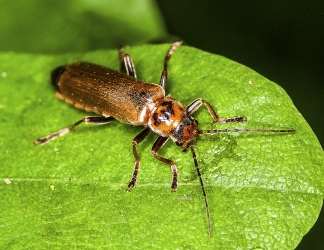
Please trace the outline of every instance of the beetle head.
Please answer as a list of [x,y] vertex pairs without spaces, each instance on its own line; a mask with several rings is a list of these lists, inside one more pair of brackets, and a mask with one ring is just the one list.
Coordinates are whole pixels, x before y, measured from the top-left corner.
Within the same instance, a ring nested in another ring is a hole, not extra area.
[[148,124],[152,131],[161,136],[166,137],[170,137],[178,146],[182,146],[183,149],[186,149],[192,142],[195,138],[198,132],[197,131],[198,122],[189,115],[187,111],[185,106],[173,98],[169,96],[167,96],[158,104],[151,114],[149,119]]
[[181,146],[183,150],[187,150],[185,149],[190,146],[197,135],[197,133],[198,121],[194,119],[190,116],[184,116],[181,121],[175,129],[170,137],[176,144],[176,145]]

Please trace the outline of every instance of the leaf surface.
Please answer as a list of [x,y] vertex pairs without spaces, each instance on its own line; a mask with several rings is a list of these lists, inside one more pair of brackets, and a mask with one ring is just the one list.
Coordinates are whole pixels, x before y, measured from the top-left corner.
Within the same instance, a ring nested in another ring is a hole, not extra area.
[[[187,106],[197,97],[207,100],[221,117],[247,116],[248,122],[235,124],[214,124],[206,109],[202,107],[193,115],[199,122],[200,129],[233,128],[296,129],[296,134],[246,133],[230,133],[200,136],[195,143],[197,157],[203,176],[209,203],[213,237],[208,236],[204,201],[190,152],[184,152],[170,141],[159,151],[160,155],[174,160],[180,173],[177,193],[170,193],[171,172],[168,166],[158,161],[149,152],[157,136],[152,133],[137,147],[141,158],[141,170],[136,188],[130,192],[125,191],[133,170],[132,140],[143,128],[115,122],[105,125],[82,125],[74,131],[43,146],[34,146],[32,141],[72,124],[90,114],[56,99],[50,81],[50,71],[58,66],[77,61],[87,61],[118,69],[118,51],[98,51],[82,54],[70,54],[53,56],[10,53],[0,53],[0,139],[0,166],[2,179],[9,178],[12,184],[2,182],[0,186],[2,197],[0,203],[2,227],[0,245],[4,247],[55,248],[102,248],[106,247],[120,249],[132,248],[195,249],[199,248],[212,249],[293,249],[316,221],[322,205],[323,181],[323,151],[315,135],[282,88],[248,68],[221,56],[215,55],[187,46],[181,46],[170,59],[167,92]],[[158,83],[163,67],[164,56],[170,44],[158,45],[147,45],[126,48],[126,52],[132,55],[139,78],[149,82]]]

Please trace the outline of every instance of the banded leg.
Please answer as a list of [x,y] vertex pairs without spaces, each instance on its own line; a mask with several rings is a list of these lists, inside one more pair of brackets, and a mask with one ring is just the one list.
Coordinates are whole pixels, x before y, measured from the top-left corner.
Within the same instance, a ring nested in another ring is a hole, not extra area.
[[132,60],[130,55],[128,54],[124,54],[124,47],[121,47],[119,50],[119,55],[121,72],[123,72],[135,78],[137,78],[137,77],[134,64]]
[[176,166],[172,160],[157,155],[158,150],[159,150],[162,148],[169,138],[167,137],[165,137],[159,136],[157,140],[155,142],[151,150],[151,153],[155,158],[164,163],[170,165],[171,170],[172,174],[172,178],[171,191],[174,192],[176,191],[178,184],[178,171]]
[[167,77],[168,73],[167,70],[168,62],[170,59],[175,50],[182,44],[182,41],[178,41],[174,42],[169,50],[166,55],[164,61],[164,68],[161,75],[160,83],[161,87],[165,90],[166,85],[167,81]]
[[62,136],[68,133],[79,125],[83,123],[88,124],[106,124],[116,119],[112,117],[94,116],[88,116],[70,126],[70,127],[62,129],[47,136],[39,139],[35,141],[34,142],[35,145],[39,144],[42,145],[50,141],[55,139],[60,136]]
[[134,138],[132,142],[133,146],[133,154],[135,158],[134,170],[129,184],[128,185],[127,189],[128,191],[133,188],[134,188],[135,185],[137,180],[138,173],[140,170],[140,158],[137,152],[136,147],[138,144],[146,138],[150,131],[150,129],[148,128],[146,128],[139,134]]
[[200,98],[197,99],[192,102],[192,103],[187,106],[187,109],[188,115],[192,115],[203,103],[207,108],[215,123],[216,122],[223,123],[223,124],[226,123],[243,122],[247,120],[247,118],[243,116],[234,117],[228,118],[219,118],[218,116],[210,104],[206,101]]

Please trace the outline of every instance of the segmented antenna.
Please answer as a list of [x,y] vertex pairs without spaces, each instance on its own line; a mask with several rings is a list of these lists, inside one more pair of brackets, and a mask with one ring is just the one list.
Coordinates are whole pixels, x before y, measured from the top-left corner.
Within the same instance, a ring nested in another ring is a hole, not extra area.
[[207,219],[208,233],[210,237],[212,234],[211,230],[210,215],[208,203],[206,192],[204,186],[203,180],[202,179],[200,170],[198,166],[198,162],[197,161],[196,156],[193,145],[188,146],[190,147],[192,154],[192,155],[194,162],[195,168],[196,168],[202,190],[203,196],[204,196],[206,211]]
[[[293,129],[239,129],[235,128],[237,129],[225,129],[205,130],[197,130],[198,134],[211,134],[222,133],[243,132],[259,132],[280,133],[293,133],[297,132]],[[202,190],[203,196],[204,196],[206,211],[207,219],[208,233],[210,237],[212,235],[211,228],[210,215],[207,197],[203,181],[201,175],[193,145],[188,146],[190,147],[194,161],[195,167],[196,168]]]
[[243,132],[263,132],[268,133],[266,132],[273,133],[293,133],[297,132],[293,129],[255,129],[217,129],[213,130],[198,130],[198,134],[209,134],[226,133]]

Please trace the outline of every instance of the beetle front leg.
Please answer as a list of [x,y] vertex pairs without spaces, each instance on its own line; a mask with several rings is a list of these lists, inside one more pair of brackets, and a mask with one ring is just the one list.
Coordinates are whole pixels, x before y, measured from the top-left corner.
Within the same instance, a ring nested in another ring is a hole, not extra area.
[[161,149],[167,141],[170,138],[166,137],[159,136],[157,140],[155,142],[151,150],[152,155],[157,159],[162,162],[166,164],[170,165],[172,173],[172,178],[171,191],[174,192],[176,191],[178,184],[178,171],[176,166],[172,160],[157,155],[157,151]]
[[182,44],[182,41],[178,41],[174,42],[169,50],[166,55],[164,61],[164,68],[161,75],[160,81],[160,85],[165,91],[166,87],[168,71],[167,69],[168,65],[168,62],[170,59],[175,50]]
[[187,106],[187,111],[189,115],[193,114],[203,103],[207,108],[214,121],[220,123],[227,123],[242,122],[247,120],[247,118],[243,116],[234,117],[226,118],[219,118],[218,116],[210,104],[206,101],[200,98],[197,99],[192,102],[192,103]]
[[150,129],[148,128],[146,128],[139,134],[134,138],[132,142],[133,146],[133,154],[135,158],[134,170],[129,184],[128,185],[127,189],[128,191],[134,187],[136,183],[138,174],[140,169],[140,158],[137,152],[136,148],[137,144],[138,144],[146,138],[150,131]]

